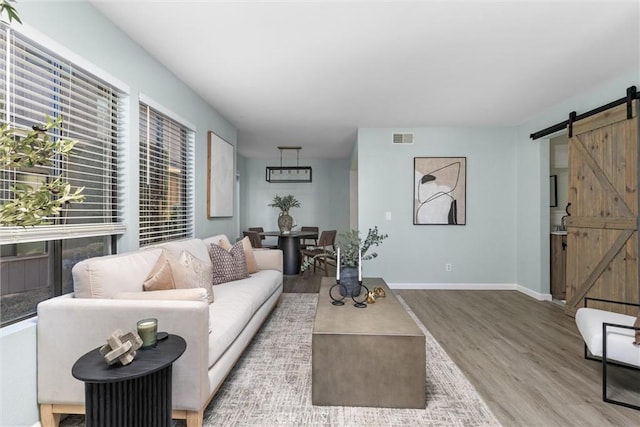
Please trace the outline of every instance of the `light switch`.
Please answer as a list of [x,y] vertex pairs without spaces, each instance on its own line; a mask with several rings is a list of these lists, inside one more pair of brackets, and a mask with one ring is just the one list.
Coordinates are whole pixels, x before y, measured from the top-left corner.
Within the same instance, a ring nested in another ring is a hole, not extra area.
[[391,213],[392,212],[388,211],[386,212],[385,213],[385,219],[389,221],[391,220]]

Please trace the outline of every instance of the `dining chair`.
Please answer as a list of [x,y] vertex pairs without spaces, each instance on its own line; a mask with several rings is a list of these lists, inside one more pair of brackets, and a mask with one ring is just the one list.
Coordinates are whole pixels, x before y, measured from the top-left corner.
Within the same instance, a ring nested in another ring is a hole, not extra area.
[[301,249],[306,249],[311,246],[318,246],[318,239],[319,227],[315,226],[301,226],[300,231],[303,232],[312,232],[316,233],[315,237],[305,237],[301,238],[300,243]]
[[250,230],[248,231],[243,231],[243,236],[248,237],[253,248],[263,248],[260,237],[262,237],[255,231]]
[[313,260],[314,273],[318,267],[323,270],[327,276],[329,275],[328,266],[331,265],[335,266],[335,242],[337,231],[335,230],[324,230],[320,235],[317,246],[301,250],[301,257],[303,264],[307,258]]
[[[247,230],[259,233],[265,232],[264,231],[263,227],[249,227]],[[260,247],[265,248],[277,249],[279,247],[276,245],[264,245],[262,243]],[[258,237],[261,241],[265,241],[265,236],[261,235],[258,235]]]

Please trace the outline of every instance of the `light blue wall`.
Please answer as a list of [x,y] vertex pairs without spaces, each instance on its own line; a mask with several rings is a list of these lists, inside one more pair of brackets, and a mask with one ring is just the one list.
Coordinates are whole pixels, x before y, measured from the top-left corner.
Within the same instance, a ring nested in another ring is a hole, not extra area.
[[549,139],[530,140],[529,134],[566,120],[571,110],[581,114],[625,96],[627,88],[634,85],[640,88],[640,65],[634,69],[621,72],[619,77],[610,80],[595,88],[585,88],[581,95],[567,100],[544,111],[518,128],[516,144],[517,148],[517,215],[518,219],[516,232],[517,240],[517,284],[536,292],[549,293],[549,188],[548,184],[549,168]]
[[[359,129],[357,142],[358,158],[359,229],[365,234],[368,228],[378,225],[381,232],[388,233],[389,237],[378,249],[379,257],[363,265],[364,275],[384,277],[388,283],[398,284],[472,283],[513,284],[516,279],[515,259],[516,201],[515,129],[495,129],[487,128],[471,129],[422,128],[418,129]],[[467,157],[466,226],[413,225],[414,157]],[[414,145],[399,146],[390,144],[392,132],[414,132]],[[445,272],[446,263],[452,263],[452,272]],[[385,219],[385,212],[391,212],[391,221]]]
[[[124,195],[126,234],[119,240],[119,252],[138,248],[138,165],[138,98],[141,93],[176,114],[196,127],[195,150],[195,233],[197,237],[222,233],[230,235],[236,234],[237,218],[208,219],[206,215],[207,161],[207,131],[212,130],[232,144],[236,146],[237,131],[231,124],[218,114],[195,93],[160,64],[138,45],[133,42],[86,2],[18,2],[17,7],[21,18],[25,25],[34,29],[123,83],[130,88],[130,108],[128,119],[131,131],[127,137],[126,160],[124,164],[128,184]],[[34,322],[29,321],[10,328],[3,328],[0,340],[3,367],[1,389],[0,426],[30,426],[38,422],[36,382],[36,346]],[[20,374],[20,379],[16,380],[5,370]]]
[[[292,209],[289,213],[293,216],[298,226],[318,226],[322,230],[335,229],[340,233],[349,230],[349,159],[314,160],[300,159],[300,166],[312,166],[312,183],[268,183],[265,178],[265,170],[267,166],[280,166],[280,158],[271,159],[242,159],[240,172],[241,186],[242,215],[240,219],[241,231],[253,226],[261,226],[266,230],[277,230],[277,220],[280,210],[267,205],[272,202],[274,196],[292,194],[300,201],[301,207]],[[276,243],[270,240],[266,243]]]
[[36,328],[35,319],[30,319],[19,323],[5,327],[0,330],[0,426],[30,426],[39,421],[39,409],[37,404],[36,385],[37,380],[36,359]]

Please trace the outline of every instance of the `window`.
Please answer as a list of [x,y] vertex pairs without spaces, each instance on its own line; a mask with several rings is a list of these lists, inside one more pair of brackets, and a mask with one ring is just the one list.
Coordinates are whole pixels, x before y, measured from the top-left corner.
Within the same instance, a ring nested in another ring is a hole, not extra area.
[[0,227],[1,321],[2,325],[33,315],[37,303],[52,296],[72,291],[70,271],[75,263],[88,257],[112,253],[115,249],[114,236],[125,231],[120,219],[118,167],[118,160],[123,131],[125,95],[124,91],[50,49],[5,25],[0,23],[0,120],[14,128],[27,130],[44,122],[47,116],[63,118],[63,129],[52,130],[50,137],[79,140],[68,159],[53,158],[51,166],[23,169],[0,169],[0,204],[14,197],[9,190],[13,184],[23,182],[35,187],[61,174],[73,188],[84,187],[85,202],[70,204],[59,217],[49,219],[50,224],[32,227]]
[[171,240],[193,236],[192,177],[192,157],[194,132],[185,125],[145,103],[140,102],[140,127],[139,131],[140,141],[140,246]]

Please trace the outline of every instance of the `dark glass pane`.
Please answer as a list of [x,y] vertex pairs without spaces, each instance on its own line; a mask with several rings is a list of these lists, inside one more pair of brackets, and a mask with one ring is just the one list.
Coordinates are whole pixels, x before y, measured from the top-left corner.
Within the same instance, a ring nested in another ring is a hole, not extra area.
[[0,303],[0,321],[3,326],[36,314],[36,308],[38,303],[54,296],[73,292],[72,268],[78,262],[91,257],[106,255],[111,253],[111,236],[99,236],[93,237],[63,240],[59,244],[62,248],[62,260],[61,265],[57,267],[62,271],[62,284],[54,283],[55,273],[53,250],[54,242],[39,242],[4,245],[0,246],[0,282],[1,286]]
[[44,241],[34,243],[1,245],[0,274],[1,291],[0,298],[0,321],[2,325],[34,315],[36,311],[36,305],[40,302],[54,296],[53,284],[51,279],[48,246]]
[[110,246],[111,236],[100,236],[76,239],[62,240],[62,294],[73,292],[73,282],[71,270],[76,263],[88,258],[105,255],[111,253]]

